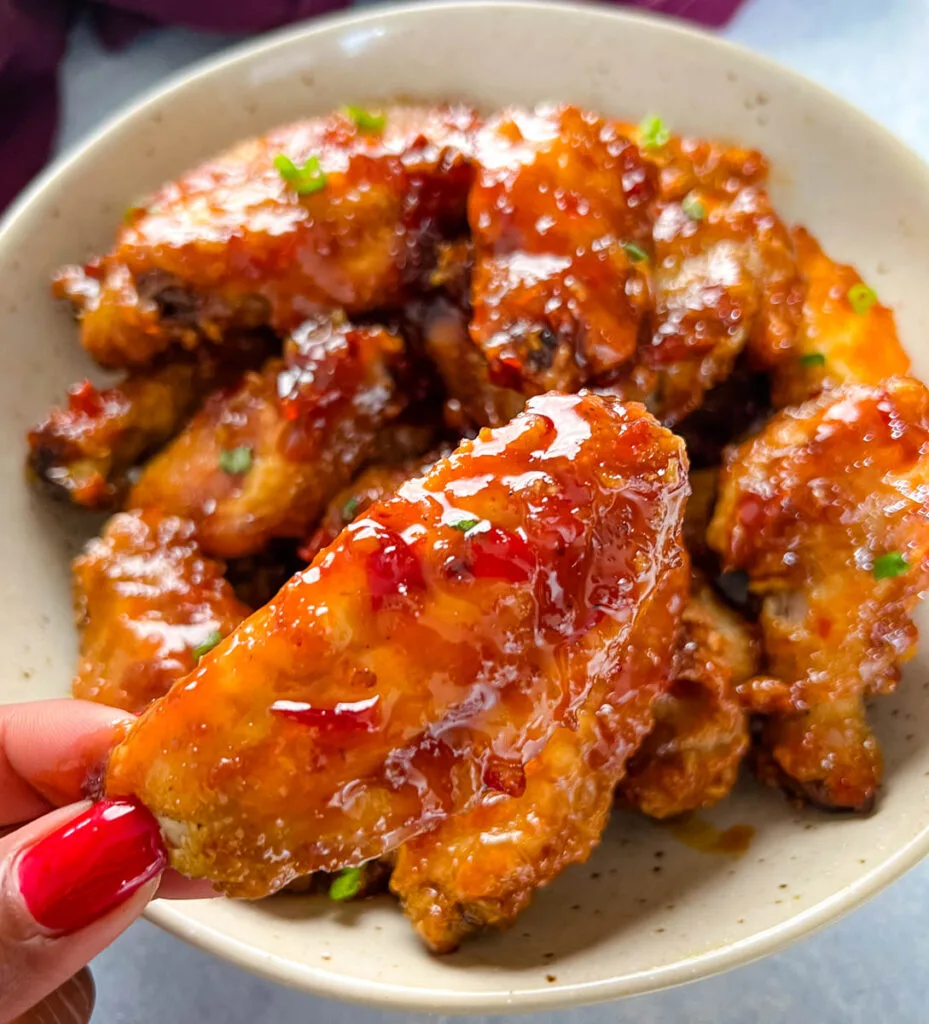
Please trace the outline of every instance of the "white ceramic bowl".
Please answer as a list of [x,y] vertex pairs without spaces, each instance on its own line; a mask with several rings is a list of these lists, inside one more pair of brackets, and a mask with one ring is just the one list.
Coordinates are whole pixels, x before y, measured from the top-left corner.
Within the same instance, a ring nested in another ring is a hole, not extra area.
[[[239,48],[184,75],[127,110],[40,178],[11,211],[0,232],[0,418],[4,439],[0,496],[0,644],[4,653],[0,700],[15,701],[66,694],[75,651],[67,559],[98,523],[55,507],[28,489],[22,478],[23,433],[69,384],[89,371],[72,322],[48,297],[48,277],[58,265],[106,248],[122,212],[137,196],[243,136],[351,101],[462,99],[487,107],[564,99],[631,120],[658,111],[674,129],[737,140],[760,147],[773,159],[775,199],[784,216],[807,224],[834,254],[855,263],[897,311],[903,338],[921,375],[929,380],[929,172],[913,155],[874,123],[825,91],[749,52],[678,25],[597,7],[477,2],[385,9],[316,22]],[[929,646],[909,667],[897,697],[882,700],[876,718],[887,759],[887,777],[876,814],[863,820],[793,810],[780,795],[747,782],[708,819],[723,826],[746,822],[758,830],[747,854],[737,859],[691,850],[666,827],[618,814],[592,861],[564,873],[507,934],[482,938],[443,960],[428,956],[388,897],[351,907],[291,896],[250,904],[221,901],[154,905],[150,918],[178,935],[247,968],[308,991],[387,1006],[462,1013],[552,1007],[617,997],[695,979],[770,953],[862,902],[919,860],[929,848],[929,690]]]

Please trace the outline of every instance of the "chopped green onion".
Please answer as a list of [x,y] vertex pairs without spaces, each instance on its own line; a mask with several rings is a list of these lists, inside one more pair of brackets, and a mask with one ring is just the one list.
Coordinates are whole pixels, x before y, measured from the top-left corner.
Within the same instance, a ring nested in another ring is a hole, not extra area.
[[706,215],[706,210],[702,201],[692,192],[686,195],[683,200],[681,205],[684,213],[691,219],[697,221],[704,219]]
[[223,638],[221,632],[217,630],[213,630],[203,641],[193,648],[192,654],[195,661],[199,661],[202,657],[218,645]]
[[126,208],[123,215],[123,223],[129,225],[133,224],[138,218],[147,212],[147,208],[139,204],[133,204]]
[[646,251],[633,241],[622,241],[621,247],[632,262],[640,262],[648,259],[648,255]]
[[226,473],[237,475],[247,473],[252,466],[253,458],[251,447],[245,446],[238,446],[238,447],[221,451],[218,460],[220,468]]
[[825,365],[826,361],[825,354],[818,352],[811,352],[801,355],[799,360],[802,366],[807,367],[821,367]]
[[639,126],[639,137],[641,145],[646,149],[655,149],[662,148],[670,139],[670,132],[660,117],[652,115],[643,119]]
[[341,902],[349,900],[357,896],[362,887],[363,875],[363,867],[350,867],[342,870],[331,883],[328,894],[330,899]]
[[453,529],[463,532],[467,532],[479,524],[480,520],[473,518],[464,518],[448,524]]
[[848,299],[855,313],[860,316],[866,314],[871,307],[876,304],[878,300],[875,291],[861,281],[851,287],[847,293]]
[[878,556],[874,559],[872,570],[873,577],[878,580],[896,577],[906,572],[909,568],[909,564],[900,552],[892,552]]
[[300,195],[309,195],[321,190],[326,186],[328,179],[320,164],[319,158],[315,156],[309,156],[302,167],[298,167],[290,158],[283,154],[279,154],[274,159],[274,165],[283,179],[289,185]]
[[360,502],[358,496],[353,496],[346,501],[342,508],[342,518],[344,523],[350,523],[355,518]]
[[386,115],[382,113],[371,112],[359,106],[347,105],[344,109],[346,114],[356,125],[362,131],[378,132],[382,131],[386,123]]

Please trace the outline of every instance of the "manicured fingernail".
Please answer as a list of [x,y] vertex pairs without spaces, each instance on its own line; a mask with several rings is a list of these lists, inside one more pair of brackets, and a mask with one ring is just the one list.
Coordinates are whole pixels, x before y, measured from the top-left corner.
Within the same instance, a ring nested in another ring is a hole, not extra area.
[[166,867],[167,858],[156,821],[147,809],[135,803],[120,801],[102,801],[93,805],[77,818],[44,837],[19,857],[20,889],[27,908],[36,922],[49,931],[60,933],[73,932],[93,922],[124,901]]

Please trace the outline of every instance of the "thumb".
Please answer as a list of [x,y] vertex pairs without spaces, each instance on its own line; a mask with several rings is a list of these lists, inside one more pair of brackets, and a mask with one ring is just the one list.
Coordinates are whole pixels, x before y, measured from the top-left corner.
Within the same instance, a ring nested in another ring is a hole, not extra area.
[[0,1024],[13,1021],[76,973],[134,921],[155,893],[167,859],[156,822],[147,810],[131,802],[102,801],[96,804],[77,805],[51,813],[0,840]]

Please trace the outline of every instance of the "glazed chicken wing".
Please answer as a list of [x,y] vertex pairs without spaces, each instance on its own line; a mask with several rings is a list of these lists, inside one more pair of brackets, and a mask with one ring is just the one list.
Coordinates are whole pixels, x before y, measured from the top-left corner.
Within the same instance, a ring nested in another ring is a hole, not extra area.
[[832,807],[863,809],[871,804],[881,777],[881,756],[865,717],[864,695],[890,691],[898,680],[900,663],[913,654],[917,633],[910,616],[929,581],[929,393],[920,382],[896,377],[878,386],[844,386],[775,416],[758,436],[733,451],[722,474],[719,498],[708,538],[727,568],[747,572],[752,590],[763,598],[761,626],[767,673],[783,685],[779,703],[768,699],[776,687],[746,688],[746,695],[763,698],[759,710],[767,713],[761,743],[762,773],[819,804]]
[[636,146],[605,121],[572,107],[504,112],[479,130],[476,143],[477,177],[468,201],[468,217],[474,243],[471,335],[488,361],[493,382],[528,395],[550,390],[570,391],[626,362],[634,354],[639,328],[650,306],[648,275],[649,208],[655,183]]
[[75,606],[80,638],[80,658],[73,686],[74,696],[139,713],[169,690],[173,683],[194,669],[200,654],[232,631],[249,613],[223,577],[223,565],[203,557],[196,542],[193,523],[156,512],[132,512],[116,514],[109,520],[101,538],[93,540],[74,562]]
[[121,384],[99,390],[87,380],[70,389],[67,406],[54,409],[28,434],[28,466],[35,476],[78,505],[103,511],[118,507],[128,485],[126,474],[141,460],[174,436],[207,394],[215,388],[231,385],[247,369],[259,366],[271,350],[267,339],[258,335],[242,334],[225,339],[221,348],[202,349],[188,356],[182,355],[152,367],[145,373],[130,374]]
[[519,795],[502,795],[468,812],[451,817],[434,830],[410,840],[399,849],[390,885],[421,938],[434,952],[451,952],[466,936],[488,927],[508,927],[531,899],[536,889],[549,883],[570,863],[585,861],[599,841],[614,801],[614,791],[628,758],[651,728],[653,708],[670,677],[672,650],[666,639],[676,631],[687,588],[687,559],[680,550],[676,567],[669,570],[637,618],[624,659],[613,675],[592,689],[577,711],[574,725],[558,727],[540,754],[526,765],[525,790]]
[[630,763],[620,791],[627,802],[654,818],[665,818],[711,806],[729,794],[737,779],[739,768],[749,746],[748,716],[742,707],[738,687],[759,671],[758,645],[748,625],[717,598],[703,577],[695,574],[691,595],[683,613],[670,688],[659,696],[654,705],[655,726]]
[[803,307],[795,358],[783,361],[774,369],[772,399],[777,408],[799,404],[827,389],[844,384],[878,384],[890,377],[908,374],[911,365],[898,339],[893,312],[880,303],[853,267],[836,263],[824,253],[815,238],[801,227],[793,230],[800,270],[807,280],[808,292]]
[[271,325],[278,333],[288,333],[309,317],[336,306],[353,314],[400,305],[431,265],[433,244],[442,236],[461,232],[472,171],[466,158],[476,120],[473,112],[458,108],[396,108],[385,113],[383,127],[373,131],[340,113],[283,127],[241,144],[158,190],[144,207],[130,212],[111,253],[84,268],[66,267],[56,279],[56,293],[71,300],[82,322],[82,340],[89,353],[104,367],[141,366],[175,342],[193,348],[204,338],[216,340],[231,326]]
[[707,391],[728,377],[740,352],[747,346],[755,363],[766,369],[781,362],[792,351],[804,292],[789,233],[774,212],[765,189],[767,165],[760,153],[694,139],[671,137],[664,144],[648,146],[643,153],[658,169],[658,194],[652,231],[654,310],[654,327],[638,351],[634,366],[621,372],[613,388],[623,398],[641,400],[665,423],[674,424],[698,407]]
[[591,395],[535,398],[512,424],[480,435],[352,524],[311,565],[205,658],[191,676],[146,713],[111,756],[106,787],[112,796],[137,796],[159,817],[172,848],[171,863],[187,875],[212,878],[230,895],[259,897],[313,870],[331,870],[375,858],[448,818],[504,794],[515,798],[527,789],[526,768],[561,726],[573,728],[591,693],[611,680],[624,662],[638,617],[680,557],[679,534],[687,482],[683,445],[641,409]]
[[195,521],[204,552],[222,558],[247,556],[262,550],[272,538],[304,536],[334,494],[345,485],[373,451],[379,428],[397,416],[405,407],[406,395],[394,376],[404,354],[402,339],[381,327],[354,327],[342,318],[306,322],[288,341],[283,359],[272,359],[260,373],[247,374],[238,388],[212,396],[183,432],[146,466],[128,499],[131,507],[154,508]]

